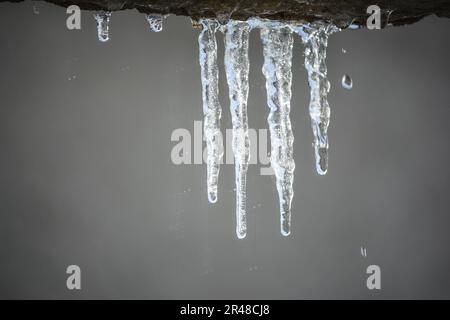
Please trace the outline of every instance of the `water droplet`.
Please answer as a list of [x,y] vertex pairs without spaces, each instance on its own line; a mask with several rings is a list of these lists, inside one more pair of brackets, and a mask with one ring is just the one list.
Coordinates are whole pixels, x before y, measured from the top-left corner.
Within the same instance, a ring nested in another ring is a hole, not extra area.
[[361,246],[361,254],[363,257],[367,257],[367,251],[365,247]]
[[342,82],[342,87],[349,90],[352,89],[353,84],[352,81],[351,77],[349,75],[345,74],[344,74],[342,78],[341,84]]

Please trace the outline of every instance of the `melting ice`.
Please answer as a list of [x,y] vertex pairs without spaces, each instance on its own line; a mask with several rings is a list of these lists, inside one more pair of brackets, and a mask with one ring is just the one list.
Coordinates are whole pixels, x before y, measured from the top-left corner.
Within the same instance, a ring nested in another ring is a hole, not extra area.
[[305,25],[295,28],[296,31],[301,37],[305,46],[305,65],[308,75],[308,81],[310,89],[310,99],[309,110],[314,138],[313,146],[315,151],[316,167],[317,172],[321,175],[327,174],[328,166],[328,150],[329,146],[327,133],[330,120],[330,108],[328,102],[327,96],[330,89],[330,83],[327,78],[327,67],[325,61],[329,35],[339,30],[338,28],[330,24],[314,23]]
[[151,31],[155,32],[159,32],[162,31],[163,27],[163,24],[164,16],[159,14],[150,14],[146,15],[146,20],[148,21]]
[[202,90],[204,121],[204,131],[207,147],[207,186],[208,198],[211,203],[217,202],[219,168],[221,160],[223,156],[223,144],[220,129],[221,108],[218,97],[218,77],[217,54],[217,44],[215,34],[219,24],[214,20],[205,19],[201,21],[203,27],[198,39],[199,45],[199,57],[201,69]]
[[109,23],[111,15],[111,13],[109,12],[100,12],[94,14],[94,17],[96,21],[97,25],[97,32],[99,41],[104,42],[108,41],[109,39]]
[[232,148],[235,160],[236,209],[236,233],[238,238],[244,238],[247,232],[246,215],[246,191],[247,173],[250,155],[250,144],[248,130],[247,101],[249,86],[248,80],[249,70],[248,45],[250,26],[247,22],[229,20],[226,26],[225,33],[225,68],[229,90],[230,108],[233,131]]
[[245,238],[247,231],[246,208],[246,189],[247,173],[250,155],[250,144],[248,130],[247,104],[249,85],[249,68],[248,47],[249,35],[252,28],[259,28],[264,58],[263,73],[266,79],[267,103],[269,110],[268,122],[271,139],[271,164],[274,169],[279,200],[281,232],[285,237],[291,233],[291,205],[293,197],[293,185],[295,164],[293,154],[293,146],[294,138],[289,115],[291,97],[293,32],[299,34],[305,46],[305,62],[310,90],[310,100],[309,109],[314,137],[314,146],[316,162],[316,169],[319,174],[326,174],[328,166],[328,139],[327,132],[330,119],[330,109],[327,98],[330,86],[327,76],[327,68],[325,62],[328,36],[340,29],[331,24],[317,23],[300,25],[254,19],[245,22],[230,20],[224,25],[213,19],[204,19],[200,21],[202,28],[199,37],[199,58],[201,69],[201,74],[204,120],[204,129],[207,146],[207,180],[208,200],[213,203],[217,201],[219,166],[223,153],[223,148],[220,131],[221,107],[218,100],[218,79],[216,30],[224,30],[225,52],[224,61],[229,92],[230,108],[233,130],[233,140],[232,145],[235,161],[236,208],[236,233],[238,238]]

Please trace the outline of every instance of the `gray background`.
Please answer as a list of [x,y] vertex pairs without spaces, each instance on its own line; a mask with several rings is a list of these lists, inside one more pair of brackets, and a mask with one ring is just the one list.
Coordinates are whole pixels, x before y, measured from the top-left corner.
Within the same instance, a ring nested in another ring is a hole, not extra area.
[[[296,171],[292,234],[288,239],[280,235],[277,195],[273,177],[260,175],[257,164],[250,167],[248,178],[248,237],[237,241],[234,231],[234,166],[222,166],[218,204],[210,205],[206,198],[205,165],[173,165],[170,159],[172,131],[178,128],[193,130],[193,122],[202,118],[200,77],[197,40],[198,30],[193,30],[187,17],[168,17],[161,34],[151,33],[143,16],[132,10],[112,15],[110,43],[98,43],[95,23],[89,12],[82,13],[82,31],[67,31],[65,9],[38,2],[39,15],[33,13],[31,2],[19,5],[0,3],[0,298],[220,298],[224,299],[363,298],[450,298],[449,204],[449,91],[450,21],[431,17],[414,25],[378,31],[344,31],[331,37],[327,61],[332,90],[329,97],[333,117],[329,131],[331,148],[329,174],[321,178],[314,171],[311,128],[307,108],[309,97],[301,45],[297,37],[294,48],[292,114],[295,138]],[[249,119],[251,128],[265,128],[267,112],[262,65],[262,50],[257,30],[250,35],[251,85],[249,96]],[[72,263],[82,268],[82,291],[67,291],[65,268]],[[231,128],[223,65],[223,43],[220,35],[221,95],[224,128]],[[365,285],[367,265],[378,264],[382,271],[382,290],[370,292]],[[339,83],[344,72],[352,75],[354,90],[344,90]],[[367,248],[367,258],[361,256],[361,245]]]

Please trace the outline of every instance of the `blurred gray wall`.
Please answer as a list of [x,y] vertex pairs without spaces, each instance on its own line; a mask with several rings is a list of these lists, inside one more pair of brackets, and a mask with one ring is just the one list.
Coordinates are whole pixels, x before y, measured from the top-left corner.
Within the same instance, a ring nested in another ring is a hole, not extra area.
[[[82,12],[82,31],[70,31],[65,28],[65,9],[37,2],[38,14],[33,13],[33,3],[18,4],[0,3],[0,298],[122,298],[185,299],[414,298],[450,298],[449,206],[450,125],[449,91],[450,21],[431,17],[411,26],[391,28],[381,31],[345,31],[331,36],[327,60],[331,88],[330,171],[324,178],[315,174],[310,123],[307,108],[309,97],[300,38],[295,38],[291,116],[294,128],[296,169],[292,235],[287,238],[280,236],[278,201],[273,176],[261,176],[258,165],[251,165],[248,176],[248,234],[246,240],[237,240],[234,231],[234,166],[222,165],[218,204],[210,205],[206,198],[205,165],[174,165],[171,161],[171,133],[179,127],[193,131],[194,120],[202,120],[200,73],[197,42],[198,30],[193,30],[187,17],[168,17],[162,33],[151,33],[143,16],[134,11],[112,14],[109,43],[97,42],[95,22],[89,12]],[[250,72],[249,119],[251,128],[266,128],[267,109],[264,79],[261,72],[263,57],[258,31],[252,31],[250,47],[251,68]],[[223,40],[219,35],[220,85],[224,129],[231,126],[223,64]],[[66,290],[66,266],[78,264],[82,271],[82,291]],[[381,290],[367,290],[365,269],[373,263],[382,267]],[[350,92],[339,85],[343,73],[351,75],[355,84]],[[367,249],[367,257],[361,256],[361,246]]]

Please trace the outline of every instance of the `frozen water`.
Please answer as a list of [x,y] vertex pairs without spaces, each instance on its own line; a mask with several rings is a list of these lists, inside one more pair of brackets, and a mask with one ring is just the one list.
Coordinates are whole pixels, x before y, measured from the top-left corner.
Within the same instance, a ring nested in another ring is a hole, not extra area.
[[348,74],[344,74],[341,81],[342,87],[349,90],[352,89],[353,83],[352,84],[352,79]]
[[330,84],[327,78],[327,67],[325,61],[329,35],[339,30],[338,28],[331,24],[315,23],[301,26],[295,29],[301,37],[305,45],[305,65],[308,75],[308,81],[310,89],[310,100],[309,109],[314,137],[314,141],[313,145],[315,150],[316,168],[317,172],[321,175],[326,174],[328,169],[328,137],[327,133],[330,120],[330,109],[327,96],[330,89]]
[[266,79],[267,101],[270,112],[268,118],[268,122],[270,130],[271,144],[271,164],[276,176],[276,183],[279,197],[281,229],[281,233],[285,236],[290,235],[291,217],[291,206],[293,195],[293,184],[295,164],[293,154],[293,145],[294,139],[289,115],[290,109],[292,74],[291,70],[292,62],[293,37],[291,29],[278,23],[267,22],[262,25],[261,32],[261,38],[263,45],[263,51],[264,59],[263,72]]
[[148,22],[150,26],[151,31],[155,32],[159,32],[162,31],[163,27],[163,24],[164,16],[159,14],[148,14],[147,16],[146,14],[146,19]]
[[100,12],[94,14],[94,17],[97,23],[97,29],[98,37],[99,41],[104,42],[108,41],[109,39],[109,23],[111,15],[111,13],[109,12]]
[[[193,23],[194,28],[201,24],[202,30],[199,36],[199,44],[201,72],[205,139],[207,143],[207,170],[208,200],[213,203],[217,201],[219,167],[223,154],[223,148],[220,129],[221,108],[218,97],[218,77],[216,31],[224,31],[225,49],[224,62],[228,86],[233,132],[232,145],[235,167],[236,217],[236,233],[238,238],[245,238],[247,231],[246,208],[246,187],[248,166],[250,158],[250,146],[248,126],[247,104],[249,85],[249,68],[248,45],[250,30],[254,28],[260,28],[264,59],[263,72],[266,79],[267,103],[269,110],[268,122],[271,138],[271,164],[275,174],[280,210],[281,233],[287,237],[291,232],[291,210],[293,195],[293,185],[295,165],[293,150],[294,138],[289,114],[291,101],[293,32],[299,33],[305,46],[305,66],[308,73],[310,92],[309,112],[312,124],[316,162],[316,169],[319,174],[326,174],[328,166],[328,139],[327,132],[330,119],[330,110],[327,97],[330,88],[325,61],[329,34],[340,30],[333,25],[322,23],[289,25],[284,23],[253,18],[245,22],[230,20],[225,25],[214,19],[204,19]],[[351,87],[351,78],[347,76],[343,84]]]
[[199,58],[201,69],[202,95],[203,101],[204,125],[204,131],[207,147],[207,186],[208,198],[211,203],[216,203],[218,194],[218,182],[220,163],[223,156],[223,143],[221,138],[220,125],[221,112],[222,112],[218,97],[218,77],[217,54],[217,46],[215,34],[218,27],[218,22],[214,20],[206,19],[200,21],[203,27],[198,39],[199,45]]

